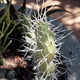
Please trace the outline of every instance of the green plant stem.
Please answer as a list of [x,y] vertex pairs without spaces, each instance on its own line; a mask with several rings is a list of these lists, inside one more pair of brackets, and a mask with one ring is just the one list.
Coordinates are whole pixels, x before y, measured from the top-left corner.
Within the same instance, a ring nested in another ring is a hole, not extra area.
[[7,26],[4,32],[2,33],[5,34],[9,28],[10,24],[12,21],[10,21]]
[[5,20],[3,23],[2,29],[2,33],[3,33],[5,25]]
[[0,52],[0,65],[4,65],[5,64],[5,60],[2,55],[2,52]]
[[0,19],[0,24],[2,21],[5,17],[11,4],[12,0],[11,0],[7,9],[4,14]]
[[4,0],[1,0],[4,2],[2,2],[4,6],[4,7],[6,11],[6,7],[4,1]]
[[16,26],[16,25],[15,23],[12,29],[11,29],[9,33],[7,33],[6,37],[3,44],[2,48],[4,48],[6,42],[8,37],[14,29]]
[[12,41],[11,39],[7,45],[6,45],[2,51],[3,52],[12,42]]
[[5,35],[1,34],[0,37],[0,52],[2,49],[2,37]]

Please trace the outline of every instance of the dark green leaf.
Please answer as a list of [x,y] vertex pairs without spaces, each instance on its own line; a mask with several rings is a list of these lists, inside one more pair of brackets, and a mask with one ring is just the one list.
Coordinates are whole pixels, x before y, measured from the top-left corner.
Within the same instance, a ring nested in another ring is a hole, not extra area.
[[23,1],[23,6],[22,6],[21,10],[22,14],[26,8],[26,0]]
[[[47,13],[46,14],[48,16],[54,13],[56,13],[56,12],[69,12],[70,13],[70,12],[64,9],[62,6],[59,5],[55,5],[53,6],[53,5],[48,6],[42,9],[42,7],[39,12],[39,14],[41,14],[42,17],[44,13],[46,8]],[[36,18],[38,16],[38,12],[36,12]],[[58,7],[58,9],[55,9],[56,7]],[[48,11],[51,8],[52,10]],[[32,17],[32,19],[35,19]],[[51,7],[52,7],[52,8]]]
[[23,3],[23,4],[18,11],[22,12],[23,13],[26,8],[26,0],[24,0]]
[[[52,7],[52,8],[58,7],[62,9],[64,9],[62,6],[59,5],[54,5],[55,6],[51,5],[46,7],[42,9],[42,7],[39,12],[39,14],[41,11],[42,10],[42,13],[44,13],[45,12],[45,9],[47,10]],[[53,6],[53,7],[52,6]]]
[[67,12],[71,13],[69,11],[62,9],[56,9],[49,11],[45,14],[48,16],[54,13],[59,12]]

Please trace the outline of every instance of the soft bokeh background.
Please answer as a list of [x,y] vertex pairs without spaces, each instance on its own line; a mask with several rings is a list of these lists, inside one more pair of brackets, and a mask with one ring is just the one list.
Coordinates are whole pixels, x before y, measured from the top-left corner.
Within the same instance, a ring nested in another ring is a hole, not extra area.
[[[58,20],[58,21],[63,22],[65,21],[64,25],[66,25],[64,26],[68,28],[68,29],[73,31],[73,33],[80,42],[80,0],[44,0],[44,6],[53,5],[53,4],[60,5],[66,9],[67,10],[71,12],[72,12],[73,16],[71,14],[67,13],[63,13],[61,12],[50,15],[54,18],[57,18],[65,14],[66,14],[66,16]],[[26,0],[26,6],[27,8],[31,8],[37,10],[37,7],[36,0]],[[15,4],[22,5],[23,1],[24,0],[12,0],[12,3]],[[38,0],[39,4],[39,9],[42,4],[43,0]],[[5,0],[5,4],[6,2],[6,0]]]

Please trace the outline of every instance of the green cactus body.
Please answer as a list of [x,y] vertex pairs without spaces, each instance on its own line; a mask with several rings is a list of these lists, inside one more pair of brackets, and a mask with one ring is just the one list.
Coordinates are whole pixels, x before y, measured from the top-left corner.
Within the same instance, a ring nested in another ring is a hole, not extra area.
[[38,27],[35,32],[37,39],[37,45],[39,49],[42,49],[42,52],[37,55],[37,59],[41,59],[42,57],[43,61],[45,58],[48,60],[44,61],[43,62],[43,63],[40,67],[40,69],[43,73],[46,69],[46,73],[44,74],[49,73],[53,73],[54,69],[54,65],[53,61],[52,61],[56,52],[56,48],[54,40],[53,33],[50,31],[49,26],[48,24],[42,21],[41,20],[38,24]]
[[[35,43],[38,43],[36,44],[33,43],[32,45],[32,42],[29,43],[30,45],[26,47],[30,47],[27,49],[33,50],[34,53],[38,53],[33,55],[35,55],[34,58],[34,62],[36,62],[36,66],[37,68],[36,72],[38,75],[38,80],[45,80],[50,78],[51,80],[52,76],[52,75],[54,71],[54,66],[53,59],[56,52],[56,47],[54,39],[54,36],[51,30],[50,29],[49,24],[42,20],[43,21],[38,20],[40,21],[34,21],[36,20],[32,21],[27,17],[26,18],[27,23],[24,25],[23,24],[24,28],[25,30],[26,28],[25,32],[26,30],[29,34],[26,35],[29,39],[34,40]],[[33,49],[31,46],[31,45],[34,47]],[[36,50],[40,50],[38,52]],[[35,48],[36,45],[36,49]],[[38,72],[39,70],[39,74]]]

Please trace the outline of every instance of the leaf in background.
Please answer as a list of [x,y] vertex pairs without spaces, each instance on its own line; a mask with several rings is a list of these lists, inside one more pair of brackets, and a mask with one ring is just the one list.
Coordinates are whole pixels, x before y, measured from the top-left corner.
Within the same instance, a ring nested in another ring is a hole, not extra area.
[[[40,15],[43,16],[44,13],[45,11],[45,9],[47,11],[46,14],[48,17],[50,15],[57,12],[69,12],[70,13],[69,11],[66,10],[61,6],[60,5],[54,5],[54,6],[53,5],[48,6],[42,9],[42,7],[39,12]],[[36,16],[38,16],[38,12],[36,12]],[[52,9],[52,10],[49,10],[49,9]],[[35,19],[32,17],[32,19]],[[56,8],[57,6],[58,8]],[[56,8],[56,9],[55,8]],[[48,10],[49,10],[49,11]]]
[[23,3],[22,7],[19,8],[21,9],[17,10],[23,13],[26,8],[26,0],[24,0]]
[[[22,25],[18,24],[20,23],[15,21],[18,19],[18,12],[15,8],[14,5],[11,4],[10,8],[9,9],[9,13],[12,21],[10,25],[10,29],[14,27],[13,26],[14,22],[13,24],[14,20],[16,24],[17,23],[16,27],[9,36],[10,37],[16,38],[19,39],[21,38],[21,30],[20,32],[19,27]],[[7,5],[9,5],[10,1],[9,0],[5,0],[7,1]],[[8,16],[8,18],[9,18],[9,17]]]
[[[13,20],[19,19],[18,18],[18,13],[14,6],[11,4],[9,10],[10,10],[10,14]],[[9,5],[10,1],[9,0],[5,0],[7,1],[7,5]]]
[[56,9],[49,11],[45,14],[48,16],[54,13],[59,12],[67,12],[71,13],[69,11],[62,9]]
[[53,8],[58,7],[62,9],[64,9],[62,6],[58,5],[53,5],[55,6],[52,5],[48,6],[42,9],[42,7],[39,12],[40,14],[41,10],[43,14],[45,12],[45,8],[47,10],[52,7]]

